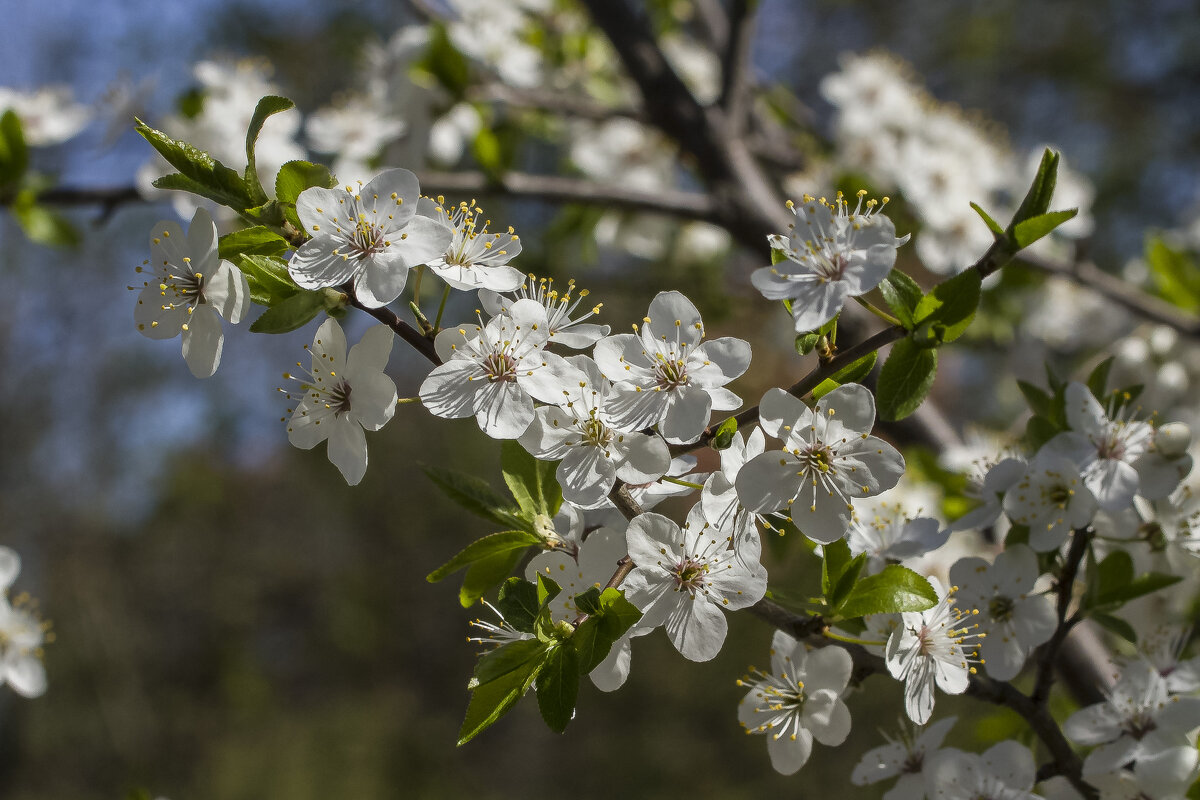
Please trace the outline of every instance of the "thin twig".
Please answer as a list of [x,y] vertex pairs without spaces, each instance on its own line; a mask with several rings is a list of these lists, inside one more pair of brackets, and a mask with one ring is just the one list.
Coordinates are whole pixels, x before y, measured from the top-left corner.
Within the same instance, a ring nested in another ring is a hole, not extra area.
[[746,129],[748,110],[751,104],[751,82],[753,70],[752,49],[755,32],[755,0],[731,0],[729,15],[729,31],[722,56],[722,82],[718,104],[724,111],[732,134],[740,136]]
[[1090,544],[1091,532],[1086,528],[1073,531],[1071,544],[1058,575],[1055,590],[1057,597],[1056,608],[1057,626],[1051,639],[1039,647],[1036,655],[1037,675],[1031,699],[1038,707],[1044,707],[1048,701],[1054,675],[1053,670],[1059,650],[1071,629],[1082,619],[1078,613],[1069,619],[1067,615],[1072,598],[1077,573]]

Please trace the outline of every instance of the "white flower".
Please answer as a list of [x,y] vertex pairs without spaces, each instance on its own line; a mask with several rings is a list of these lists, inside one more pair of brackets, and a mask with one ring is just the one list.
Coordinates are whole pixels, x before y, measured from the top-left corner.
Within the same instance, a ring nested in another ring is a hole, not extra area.
[[942,546],[949,537],[950,529],[941,529],[937,520],[927,517],[908,517],[901,507],[880,503],[878,509],[870,521],[860,518],[853,521],[848,533],[847,542],[853,555],[868,553],[867,574],[879,573],[889,562],[900,562],[921,556]]
[[820,648],[810,653],[807,646],[782,631],[775,631],[772,642],[770,673],[765,673],[751,667],[751,674],[738,681],[738,685],[751,687],[738,709],[739,721],[748,734],[768,734],[768,753],[774,769],[784,775],[791,775],[800,769],[810,757],[813,738],[828,746],[839,746],[851,732],[850,712],[840,697],[847,687],[854,663],[845,649],[834,646]]
[[181,334],[183,355],[193,375],[200,378],[212,376],[219,365],[223,347],[222,316],[236,325],[250,306],[250,293],[246,278],[235,266],[218,258],[216,227],[206,210],[197,209],[185,237],[180,225],[172,221],[159,221],[151,235],[151,258],[137,272],[150,273],[139,295],[135,309],[135,321],[139,332],[152,339],[167,339]]
[[481,599],[481,603],[492,612],[498,620],[498,624],[481,618],[470,621],[469,625],[482,631],[479,635],[468,637],[467,642],[483,645],[490,648],[498,647],[518,641],[533,639],[535,634],[516,630],[505,618],[501,611],[485,599]]
[[852,212],[839,191],[833,203],[806,195],[800,208],[789,202],[789,207],[797,217],[797,222],[789,224],[789,234],[768,236],[771,247],[782,251],[787,258],[772,266],[758,269],[751,276],[754,286],[769,300],[791,299],[794,325],[797,332],[813,330],[835,318],[848,298],[868,293],[885,279],[895,263],[897,248],[907,241],[908,237],[896,238],[894,224],[881,211],[883,206],[873,199],[863,203],[864,191],[859,192],[857,206]]
[[1166,749],[1139,759],[1131,770],[1121,769],[1111,772],[1089,776],[1086,781],[1100,790],[1100,800],[1185,800],[1189,790],[1200,775],[1200,754],[1194,746],[1179,746]]
[[767,451],[747,462],[739,471],[735,486],[744,506],[753,513],[769,513],[787,506],[799,531],[821,543],[832,543],[845,535],[853,517],[853,499],[875,495],[895,485],[904,471],[904,459],[891,445],[869,434],[875,418],[875,403],[870,391],[858,384],[846,384],[823,396],[811,410],[801,401],[778,388],[767,391],[760,405],[760,425],[766,433],[783,441],[784,451]]
[[[347,355],[345,335],[337,321],[330,317],[319,327],[311,347],[312,371],[299,381],[302,393],[288,423],[289,442],[302,449],[310,449],[326,439],[329,460],[339,469],[349,485],[358,485],[366,471],[368,459],[365,430],[378,431],[394,414],[397,398],[396,385],[384,372],[394,341],[394,333],[385,325],[372,326]],[[294,377],[286,372],[284,378]]]
[[592,588],[603,588],[617,568],[617,563],[627,552],[625,534],[618,529],[602,528],[588,534],[574,554],[555,549],[543,552],[531,559],[525,570],[526,579],[535,583],[539,574],[551,579],[563,590],[550,604],[553,621],[572,620],[581,613],[575,604],[576,596]]
[[994,526],[1003,511],[1003,498],[1006,492],[1024,476],[1027,466],[1023,460],[1016,458],[1006,458],[994,464],[979,463],[975,474],[968,476],[968,482],[963,493],[980,500],[982,504],[953,522],[949,528],[953,531],[961,531]]
[[1084,482],[1095,497],[1100,508],[1110,511],[1128,507],[1136,493],[1152,499],[1167,496],[1191,467],[1191,459],[1186,457],[1176,466],[1151,451],[1155,429],[1147,422],[1117,418],[1111,420],[1086,385],[1073,381],[1065,389],[1065,409],[1070,430],[1057,435],[1044,446],[1043,451],[1059,454],[1071,459],[1079,466]]
[[585,508],[594,508],[602,503],[618,479],[633,484],[648,483],[661,477],[670,466],[671,458],[667,445],[660,437],[629,430],[615,424],[611,412],[611,384],[604,378],[595,362],[585,356],[577,356],[566,359],[587,377],[580,385],[568,388],[554,405],[538,408],[533,422],[520,438],[520,443],[538,459],[560,460],[556,473],[564,498]]
[[925,115],[926,100],[923,90],[911,79],[911,68],[893,57],[879,52],[865,55],[844,55],[840,60],[840,71],[824,76],[819,87],[821,95],[838,109],[838,125],[840,134],[875,139],[884,129],[914,130],[919,126]]
[[353,94],[341,99],[336,105],[319,109],[308,117],[305,123],[305,130],[312,149],[318,152],[336,154],[342,160],[365,163],[378,156],[383,147],[401,136],[406,128],[405,122],[391,112],[375,98],[360,94]]
[[925,724],[933,712],[935,685],[947,694],[962,694],[968,686],[970,673],[975,671],[970,664],[978,660],[978,645],[972,624],[962,624],[978,611],[972,609],[964,610],[956,607],[953,588],[946,592],[937,579],[932,577],[928,579],[939,596],[939,602],[934,608],[921,612],[903,612],[901,625],[889,637],[886,652],[886,663],[891,676],[905,682],[905,708],[910,719],[917,724]]
[[0,686],[6,683],[18,694],[27,698],[36,698],[47,690],[47,678],[42,659],[42,645],[48,640],[47,631],[48,626],[39,619],[34,610],[34,605],[27,595],[19,596],[14,604],[8,598],[9,589],[19,573],[21,564],[18,554],[8,547],[0,546]]
[[429,261],[428,266],[450,286],[462,290],[488,289],[499,292],[511,291],[522,285],[525,275],[507,263],[521,252],[521,243],[511,227],[504,233],[488,233],[489,221],[480,219],[483,210],[472,203],[463,202],[450,211],[444,205],[444,198],[439,196],[436,202],[426,196],[419,199],[417,213],[436,222],[451,232],[453,238],[442,255]]
[[706,520],[720,529],[734,531],[734,548],[740,551],[749,547],[753,559],[757,560],[761,553],[761,543],[756,524],[756,518],[771,528],[776,528],[764,518],[753,514],[742,506],[735,487],[736,478],[742,466],[749,460],[762,453],[765,448],[765,438],[761,428],[757,428],[744,440],[741,432],[735,432],[729,446],[721,452],[721,469],[711,474],[704,482],[700,500],[700,506]]
[[1056,612],[1049,596],[1034,593],[1034,585],[1039,573],[1036,553],[1028,546],[1017,544],[998,554],[993,564],[974,557],[959,559],[950,570],[950,581],[958,587],[958,601],[969,607],[980,609],[980,614],[975,619],[982,634],[986,634],[980,647],[986,671],[994,679],[1006,681],[1015,678],[1034,647],[1049,640],[1057,627]]
[[72,138],[86,126],[93,115],[87,106],[75,102],[72,89],[66,85],[47,85],[28,93],[5,87],[0,87],[0,115],[9,110],[13,111],[21,121],[22,135],[28,145],[36,147],[56,145]]
[[453,238],[453,233],[442,224],[416,214],[420,192],[416,176],[406,169],[392,169],[382,173],[364,185],[333,189],[312,187],[302,192],[297,200],[297,212],[305,231],[313,237],[299,247],[289,263],[289,272],[299,286],[309,289],[340,286],[352,280],[356,297],[367,307],[380,307],[396,299],[403,290],[409,269],[441,256]]
[[757,603],[765,595],[767,574],[760,564],[742,559],[730,546],[730,538],[704,521],[698,505],[693,508],[683,529],[668,518],[652,512],[641,514],[630,522],[627,532],[629,554],[637,565],[625,582],[626,598],[644,612],[640,627],[664,626],[671,641],[684,657],[694,661],[708,661],[719,652],[727,632],[727,622],[720,609],[737,610]]
[[1031,792],[1036,779],[1036,771],[1032,754],[1026,747],[1015,741],[1008,740],[998,743],[981,755],[947,748],[937,752],[926,769],[927,795],[933,800],[1041,800],[1041,796]]
[[556,404],[565,392],[577,387],[585,376],[560,356],[543,350],[550,336],[544,307],[531,300],[521,300],[511,305],[511,315],[498,315],[482,326],[465,326],[443,330],[435,340],[435,348],[444,363],[434,369],[421,385],[419,394],[423,403],[431,413],[446,418],[475,416],[481,429],[492,438],[515,439],[525,432],[535,417],[533,399]]
[[1029,526],[1029,545],[1038,552],[1056,549],[1063,543],[1071,530],[1082,528],[1090,523],[1096,511],[1096,500],[1083,481],[1074,461],[1051,453],[1039,455],[1030,463],[1021,479],[1006,492],[1003,504],[1004,510],[1014,524]]
[[1083,708],[1068,718],[1063,727],[1064,734],[1078,745],[1099,745],[1084,760],[1083,775],[1088,776],[1109,772],[1114,767],[1151,757],[1171,747],[1194,744],[1194,737],[1189,734],[1200,725],[1200,698],[1171,695],[1164,679],[1153,665],[1138,660],[1127,665],[1106,701]]
[[851,782],[859,786],[868,785],[899,776],[894,786],[883,795],[883,800],[922,800],[925,796],[925,783],[924,770],[957,720],[952,716],[937,721],[918,733],[902,730],[898,738],[865,753],[851,774]]
[[725,337],[705,342],[703,322],[694,305],[681,292],[660,292],[652,302],[638,334],[618,334],[596,342],[594,357],[604,374],[614,382],[614,415],[621,425],[635,430],[657,424],[665,439],[672,443],[686,443],[697,440],[708,423],[711,410],[729,411],[738,408],[743,401],[724,386],[745,372],[752,358],[749,344],[741,339]]
[[1182,656],[1190,637],[1191,630],[1187,628],[1160,626],[1139,639],[1138,648],[1140,656],[1153,666],[1164,679],[1169,692],[1179,694],[1190,694],[1200,690],[1200,656],[1184,660]]
[[540,278],[530,275],[515,291],[515,298],[510,299],[487,289],[481,289],[478,294],[480,302],[489,315],[509,314],[512,303],[522,299],[529,299],[539,303],[546,309],[550,342],[575,349],[583,349],[591,346],[610,332],[610,326],[583,322],[598,313],[603,304],[595,304],[588,312],[572,320],[572,316],[590,293],[585,289],[576,291],[574,279],[569,281],[566,291],[561,293],[555,289],[553,279]]

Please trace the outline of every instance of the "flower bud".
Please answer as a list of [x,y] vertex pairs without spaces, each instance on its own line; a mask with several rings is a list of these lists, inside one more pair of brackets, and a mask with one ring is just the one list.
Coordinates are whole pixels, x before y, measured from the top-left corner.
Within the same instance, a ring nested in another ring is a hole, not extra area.
[[1163,425],[1158,428],[1155,435],[1155,447],[1162,456],[1169,459],[1177,458],[1185,454],[1190,444],[1191,438],[1191,432],[1186,424],[1178,422],[1171,422]]

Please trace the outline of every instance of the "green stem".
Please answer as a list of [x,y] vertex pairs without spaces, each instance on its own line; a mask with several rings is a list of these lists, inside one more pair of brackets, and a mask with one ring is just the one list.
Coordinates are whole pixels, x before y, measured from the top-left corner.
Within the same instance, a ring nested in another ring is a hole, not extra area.
[[841,635],[826,629],[821,631],[821,634],[827,638],[846,643],[867,646],[886,646],[886,642],[865,640]]
[[421,264],[416,269],[416,274],[413,285],[413,303],[419,305],[420,299],[420,293],[422,281],[425,269],[425,265]]
[[884,311],[860,296],[855,296],[854,300],[867,310],[874,314],[887,323],[893,326],[902,327],[900,320]]
[[441,330],[441,322],[443,317],[443,313],[449,296],[451,292],[451,288],[448,284],[444,290],[433,325],[434,332]]
[[421,397],[417,397],[405,398],[400,398],[396,401],[398,405],[419,402]]
[[698,490],[703,490],[703,485],[664,475],[661,480],[671,483]]

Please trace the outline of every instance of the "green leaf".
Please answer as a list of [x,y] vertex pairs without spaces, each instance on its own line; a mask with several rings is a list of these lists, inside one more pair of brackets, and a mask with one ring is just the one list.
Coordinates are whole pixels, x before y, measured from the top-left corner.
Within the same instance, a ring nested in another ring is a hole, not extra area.
[[851,383],[861,383],[872,370],[877,360],[877,352],[872,352],[839,370],[819,384],[812,392],[813,399],[818,400],[840,386]]
[[241,195],[227,191],[210,187],[181,173],[170,173],[152,181],[153,186],[166,190],[183,191],[207,198],[221,205],[236,208],[247,200]]
[[893,269],[887,278],[881,283],[879,288],[886,302],[893,313],[901,322],[907,330],[911,330],[914,326],[914,312],[924,295],[920,287],[911,277],[897,269]]
[[1115,356],[1109,356],[1097,365],[1089,374],[1086,384],[1093,395],[1102,405],[1107,401],[1107,383],[1109,374],[1112,366],[1115,360]]
[[34,192],[27,190],[19,193],[12,207],[13,215],[27,237],[32,241],[39,244],[57,247],[77,247],[82,239],[79,231],[62,215],[36,202]]
[[325,292],[321,290],[301,290],[270,307],[251,324],[250,332],[277,334],[295,330],[315,318],[325,307]]
[[239,255],[231,259],[246,277],[249,285],[252,302],[268,306],[275,305],[301,291],[288,274],[286,263],[277,257],[252,255]]
[[1034,415],[1027,422],[1025,432],[1025,440],[1031,452],[1035,452],[1060,432],[1059,427],[1046,417],[1039,415]]
[[500,591],[496,606],[498,610],[516,630],[527,633],[533,633],[534,623],[539,611],[537,589],[534,584],[519,577],[512,577],[505,582]]
[[1052,397],[1038,386],[1022,380],[1017,380],[1018,387],[1024,396],[1032,412],[1036,415],[1048,416],[1051,412],[1052,406]]
[[1089,616],[1094,621],[1106,629],[1133,644],[1137,645],[1137,635],[1135,629],[1127,622],[1120,618],[1099,612],[1092,612]]
[[971,201],[970,206],[982,219],[995,236],[999,237],[1004,235],[1004,230],[982,207]]
[[1060,225],[1073,218],[1078,214],[1078,209],[1069,209],[1041,214],[1022,221],[1014,226],[1011,239],[1017,248],[1025,248],[1048,234]]
[[522,521],[518,517],[510,499],[497,492],[485,481],[477,477],[454,470],[421,464],[421,468],[430,479],[452,500],[471,513],[495,524],[509,528],[523,527]]
[[932,608],[938,601],[937,594],[926,579],[912,570],[893,564],[886,567],[879,573],[865,577],[858,581],[840,606],[835,609],[842,617],[853,618],[878,613],[892,613],[920,611]]
[[[136,130],[174,167],[185,177],[206,191],[203,195],[239,211],[258,204],[252,202],[241,175],[213,158],[210,154],[187,143],[173,139],[162,132],[154,129],[137,119]],[[190,191],[196,191],[186,185],[167,186],[159,183],[160,179],[153,184],[162,188],[178,188]]]
[[483,654],[478,661],[473,672],[473,679],[479,684],[485,684],[503,677],[515,671],[521,671],[530,660],[541,658],[547,648],[544,644],[532,639],[525,639],[512,642],[496,648]]
[[0,187],[12,187],[20,183],[28,167],[28,150],[24,136],[20,119],[14,111],[9,109],[0,116]]
[[913,314],[918,333],[925,332],[939,343],[953,341],[963,334],[973,319],[980,301],[981,279],[978,270],[969,269],[933,287],[931,292],[920,300]]
[[597,586],[593,586],[584,592],[576,595],[574,599],[575,606],[582,614],[595,615],[602,613],[602,608],[600,600],[601,594],[601,589]]
[[1185,253],[1174,249],[1158,234],[1147,234],[1144,247],[1144,259],[1148,267],[1155,292],[1159,297],[1176,306],[1190,312],[1200,312],[1200,269],[1192,258]]
[[541,515],[552,518],[558,511],[562,502],[562,493],[555,476],[558,462],[537,460],[514,440],[506,440],[502,443],[501,466],[505,482],[523,513],[531,519]]
[[525,550],[515,549],[497,553],[489,557],[471,563],[468,567],[459,591],[459,603],[464,608],[470,607],[489,591],[510,576],[523,554]]
[[800,355],[806,355],[812,351],[817,345],[821,338],[819,334],[810,332],[799,334],[795,337],[795,350]]
[[[218,252],[219,258],[232,261],[239,255],[282,256],[289,248],[289,244],[283,237],[263,226],[253,226],[221,236],[218,241]],[[283,270],[286,274],[286,263]]]
[[475,562],[514,550],[522,551],[531,546],[541,545],[541,540],[529,531],[514,530],[495,533],[474,541],[441,566],[426,576],[428,582],[437,582]]
[[828,600],[841,576],[853,558],[845,539],[840,539],[832,543],[823,546],[822,575],[821,584],[823,596]]
[[711,447],[715,450],[724,450],[731,446],[734,434],[737,432],[738,425],[735,417],[729,417],[718,427],[711,442]]
[[255,145],[265,121],[272,115],[294,108],[294,103],[289,99],[277,96],[265,96],[258,101],[248,128],[245,142],[247,161],[247,165],[244,176],[244,182],[253,205],[260,205],[268,200],[256,170]]
[[574,713],[580,678],[579,657],[575,648],[569,644],[563,644],[551,650],[539,673],[536,687],[538,706],[544,720],[550,729],[558,733],[563,733]]
[[595,598],[595,605],[589,597],[582,606],[579,601],[583,595],[576,595],[576,606],[584,612],[584,605],[591,607],[588,618],[580,624],[571,640],[579,654],[580,675],[589,673],[607,657],[614,643],[624,635],[642,616],[641,612],[627,600],[617,588],[607,588]]
[[493,130],[487,127],[481,127],[476,134],[471,144],[471,151],[475,160],[484,173],[492,177],[497,177],[502,174],[505,168],[503,148],[498,137]]
[[937,362],[936,350],[918,347],[911,339],[904,339],[895,343],[880,372],[877,387],[877,399],[880,418],[887,421],[895,421],[908,416],[918,408],[930,391],[936,374]]
[[295,205],[298,197],[305,190],[312,187],[337,188],[337,181],[326,166],[298,160],[285,163],[278,172],[275,185],[275,196],[277,205],[287,220],[300,231],[304,229],[296,213]]
[[835,584],[834,590],[828,600],[830,606],[836,608],[842,604],[850,595],[861,572],[867,561],[867,553],[861,553],[849,562]]
[[[459,735],[457,745],[465,744],[497,720],[513,707],[535,681],[543,663],[545,647],[537,642],[529,642],[538,648],[522,647],[518,655],[529,656],[517,666],[492,680],[478,683],[474,688]],[[502,651],[525,643],[517,642],[498,649]]]
[[1015,227],[1026,220],[1045,214],[1048,210],[1056,184],[1056,174],[1060,158],[1059,154],[1047,148],[1044,153],[1035,176],[1027,193],[1014,215],[1007,232],[1011,236]]
[[536,588],[537,598],[539,609],[543,608],[556,597],[561,593],[561,587],[554,580],[539,572],[537,576]]

